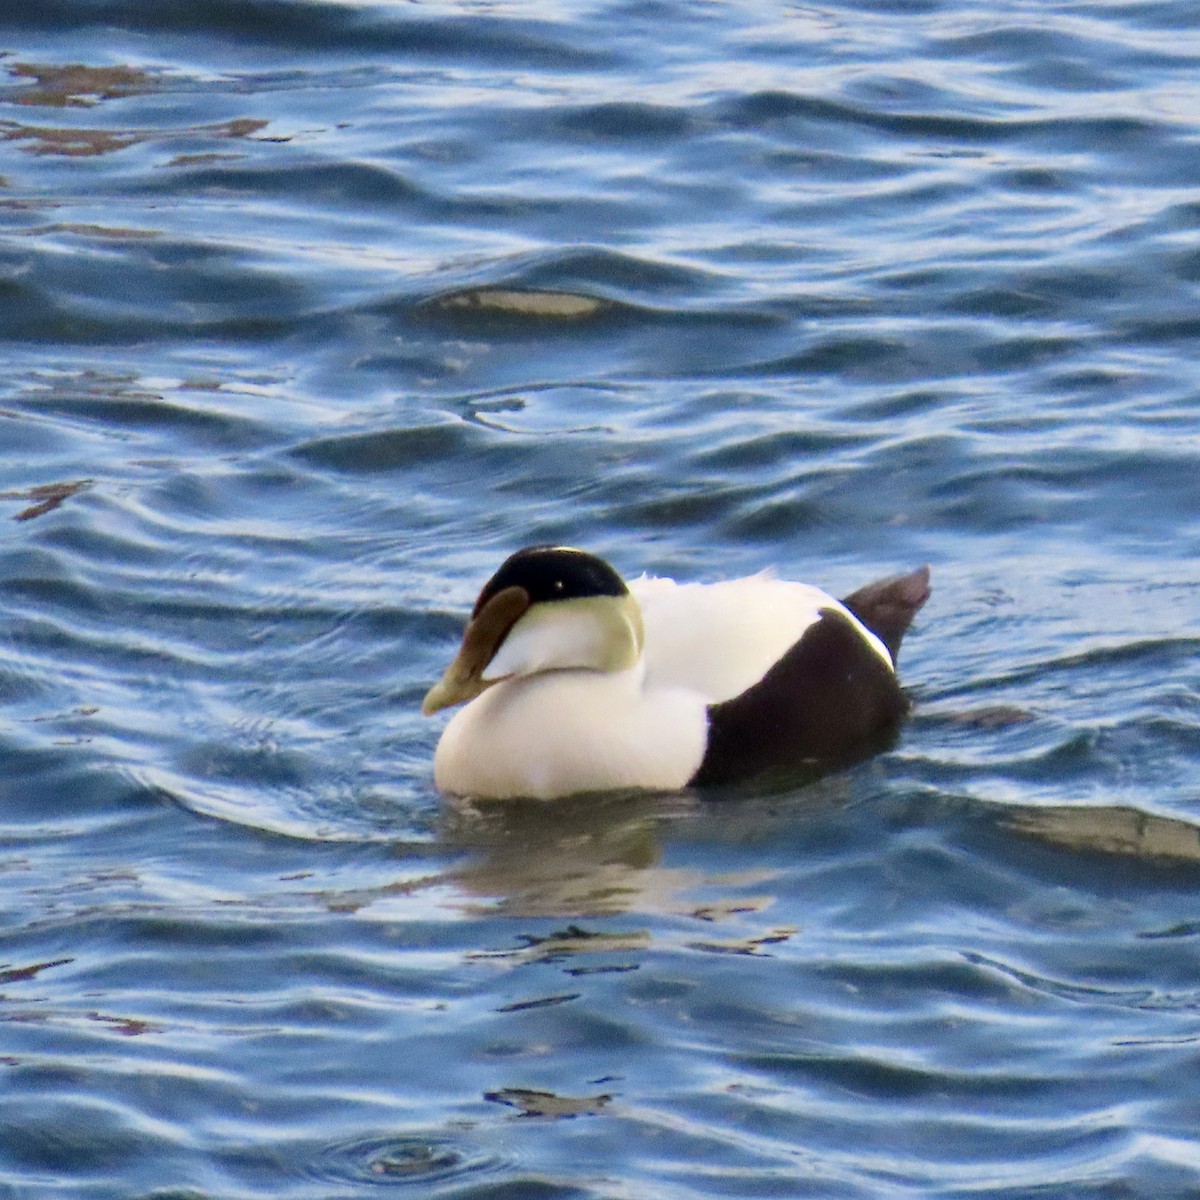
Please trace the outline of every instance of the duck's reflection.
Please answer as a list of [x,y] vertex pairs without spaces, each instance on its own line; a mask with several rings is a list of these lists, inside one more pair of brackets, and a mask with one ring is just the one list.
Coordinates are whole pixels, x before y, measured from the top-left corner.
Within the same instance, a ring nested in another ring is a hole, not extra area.
[[[782,825],[813,821],[821,812],[841,807],[853,790],[843,775],[809,787],[768,796],[629,793],[570,797],[552,802],[448,803],[445,809],[442,844],[469,851],[469,857],[453,869],[450,876],[471,903],[507,914],[580,918],[630,912],[693,916],[706,921],[720,921],[735,914],[762,910],[774,902],[771,894],[748,894],[748,889],[769,886],[779,872],[751,855],[751,869],[728,870],[732,847],[758,841],[774,845]],[[722,847],[718,866],[704,847],[709,844]],[[663,858],[683,860],[671,866]]]
[[679,911],[680,894],[703,883],[703,875],[694,869],[662,865],[662,827],[693,812],[697,801],[685,795],[624,794],[574,797],[548,804],[540,801],[479,804],[461,801],[446,805],[442,843],[471,853],[450,875],[466,896],[491,910],[512,914],[578,917],[608,915],[629,911]]

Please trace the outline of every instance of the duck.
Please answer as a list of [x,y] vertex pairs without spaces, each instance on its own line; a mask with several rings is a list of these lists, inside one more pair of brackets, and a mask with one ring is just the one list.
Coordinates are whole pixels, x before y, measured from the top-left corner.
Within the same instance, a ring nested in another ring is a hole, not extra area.
[[675,791],[737,785],[763,777],[812,776],[858,761],[893,741],[910,707],[894,666],[902,638],[931,592],[929,566],[876,581],[839,600],[811,585],[778,578],[772,571],[707,584],[646,575],[628,582],[603,558],[575,547],[538,544],[511,553],[481,589],[452,662],[422,700],[426,717],[461,704],[441,733],[434,756],[434,782],[440,792],[472,799],[557,799],[577,794],[626,790]]

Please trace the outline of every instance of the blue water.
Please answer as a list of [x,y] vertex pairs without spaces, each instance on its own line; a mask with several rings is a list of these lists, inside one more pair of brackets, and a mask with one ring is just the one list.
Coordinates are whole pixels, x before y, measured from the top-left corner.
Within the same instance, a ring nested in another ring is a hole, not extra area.
[[[444,1200],[690,1200],[694,1197],[1170,1198],[1200,1195],[1200,28],[1194,5],[1162,0],[770,5],[287,0],[37,0],[0,16],[0,1197],[317,1200],[397,1194]],[[690,795],[485,807],[443,803],[430,782],[439,722],[419,718],[419,699],[448,659],[477,588],[507,552],[542,539],[586,545],[622,569],[709,580],[767,568],[841,592],[928,560],[936,588],[901,657],[916,712],[895,751],[808,788],[711,802]]]

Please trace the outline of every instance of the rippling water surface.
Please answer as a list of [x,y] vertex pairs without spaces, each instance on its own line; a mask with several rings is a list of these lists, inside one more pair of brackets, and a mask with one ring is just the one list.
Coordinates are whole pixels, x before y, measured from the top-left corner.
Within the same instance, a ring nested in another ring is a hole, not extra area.
[[[792,5],[264,0],[38,0],[0,19],[0,1157],[0,1197],[304,1198],[398,1195],[473,1200],[679,1200],[700,1196],[1184,1197],[1200,1189],[1200,34],[1194,5],[1164,0]],[[904,652],[916,714],[894,752],[795,793],[606,799],[476,809],[437,798],[429,769],[439,725],[417,715],[479,585],[506,552],[539,539],[586,544],[623,569],[710,580],[771,566],[838,591],[928,560],[936,589]]]

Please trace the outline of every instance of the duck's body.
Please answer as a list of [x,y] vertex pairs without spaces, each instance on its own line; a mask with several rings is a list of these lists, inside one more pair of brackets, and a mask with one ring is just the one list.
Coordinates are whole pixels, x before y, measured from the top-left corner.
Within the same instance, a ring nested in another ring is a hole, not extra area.
[[816,588],[763,575],[708,585],[645,577],[626,586],[612,568],[593,556],[560,547],[534,547],[510,557],[480,594],[458,658],[425,700],[426,712],[469,699],[446,727],[435,754],[435,781],[442,791],[482,798],[532,797],[553,798],[579,792],[634,788],[674,790],[694,784],[731,782],[767,771],[850,760],[896,726],[907,707],[894,672],[894,653],[912,617],[928,595],[927,569],[869,586],[841,603]]

